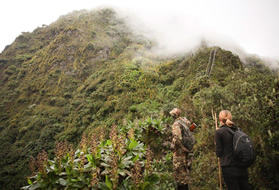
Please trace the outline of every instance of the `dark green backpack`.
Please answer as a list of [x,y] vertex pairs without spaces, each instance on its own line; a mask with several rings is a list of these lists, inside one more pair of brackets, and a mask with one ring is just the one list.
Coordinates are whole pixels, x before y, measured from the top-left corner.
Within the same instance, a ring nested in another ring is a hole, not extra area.
[[182,143],[184,147],[191,151],[192,150],[195,143],[195,138],[193,134],[192,133],[189,128],[184,121],[180,120],[176,121],[180,124],[180,128],[182,136]]

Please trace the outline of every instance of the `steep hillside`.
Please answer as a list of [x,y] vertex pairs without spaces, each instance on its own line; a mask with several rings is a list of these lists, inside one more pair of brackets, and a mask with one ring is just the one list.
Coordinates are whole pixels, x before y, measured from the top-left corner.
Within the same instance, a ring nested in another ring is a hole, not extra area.
[[[109,131],[112,124],[123,125],[126,121],[145,118],[149,116],[155,118],[163,115],[167,116],[168,111],[175,106],[180,107],[189,118],[202,126],[196,133],[197,143],[195,151],[194,174],[194,186],[198,189],[215,187],[217,183],[214,179],[208,177],[216,169],[211,164],[217,160],[214,154],[214,123],[212,119],[212,111],[217,112],[224,108],[232,111],[235,122],[241,126],[243,130],[250,134],[255,141],[258,153],[257,163],[250,169],[251,181],[255,188],[268,187],[272,189],[278,186],[278,151],[279,79],[279,75],[265,67],[260,60],[250,58],[247,65],[243,64],[237,55],[218,47],[201,47],[192,54],[169,58],[156,55],[152,53],[153,42],[130,29],[122,18],[117,15],[112,9],[89,11],[77,11],[62,17],[50,25],[38,28],[31,33],[23,33],[0,54],[0,150],[0,168],[0,186],[6,189],[17,189],[27,183],[25,178],[31,174],[28,168],[29,159],[36,156],[42,149],[48,152],[50,158],[54,158],[54,150],[56,142],[65,140],[77,146],[83,133],[97,133],[102,129]],[[216,49],[216,55],[213,63],[213,54]]]

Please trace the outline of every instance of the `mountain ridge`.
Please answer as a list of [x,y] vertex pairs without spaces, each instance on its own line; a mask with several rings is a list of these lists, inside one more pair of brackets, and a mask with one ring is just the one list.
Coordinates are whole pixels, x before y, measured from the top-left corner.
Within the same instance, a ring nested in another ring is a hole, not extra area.
[[[0,54],[0,79],[1,83],[0,100],[0,133],[1,161],[0,184],[7,189],[17,189],[25,183],[24,179],[28,173],[27,163],[31,156],[35,157],[42,149],[46,150],[50,157],[54,156],[55,142],[67,140],[77,146],[82,134],[102,128],[109,130],[112,124],[121,125],[124,120],[132,120],[149,116],[158,117],[174,107],[181,107],[184,113],[193,120],[198,120],[203,127],[204,131],[199,131],[197,139],[201,141],[197,147],[196,156],[203,154],[212,158],[213,142],[209,142],[210,146],[204,153],[200,153],[203,149],[201,145],[206,142],[200,137],[210,134],[208,139],[212,139],[213,132],[210,128],[211,110],[220,110],[225,108],[232,110],[237,122],[254,137],[259,148],[259,153],[264,155],[268,149],[274,151],[271,156],[276,162],[276,151],[273,147],[278,145],[275,137],[279,133],[275,126],[279,123],[275,116],[278,112],[278,76],[262,63],[262,60],[251,58],[250,63],[244,65],[239,57],[231,52],[218,47],[209,47],[205,44],[192,53],[173,57],[166,57],[154,54],[151,50],[155,43],[141,35],[133,32],[122,18],[118,17],[116,11],[109,9],[89,11],[75,11],[68,15],[60,17],[57,21],[49,25],[38,28],[31,33],[23,33],[9,46]],[[259,157],[263,160],[251,171],[254,176],[252,182],[261,187],[265,185],[272,187],[276,187],[276,180],[272,181],[268,184],[257,180],[267,173],[256,172],[264,167],[272,168],[267,161],[270,157]],[[216,57],[210,73],[206,73],[210,54],[216,48]],[[254,130],[249,126],[258,125],[261,121],[263,124],[262,128],[271,132],[271,136],[259,129]],[[202,169],[206,166],[196,166],[197,172],[201,169],[200,173],[206,176]],[[268,179],[278,175],[275,171]],[[200,161],[205,164],[205,159]],[[264,144],[260,145],[263,140]]]

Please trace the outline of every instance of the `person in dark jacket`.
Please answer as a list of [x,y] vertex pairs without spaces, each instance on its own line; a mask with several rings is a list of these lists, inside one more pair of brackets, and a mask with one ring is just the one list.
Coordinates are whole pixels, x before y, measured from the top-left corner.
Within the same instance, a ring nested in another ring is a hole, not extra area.
[[219,114],[219,120],[221,127],[217,129],[215,133],[216,149],[216,154],[220,159],[220,164],[222,168],[222,174],[226,185],[228,189],[229,190],[249,190],[248,173],[247,168],[243,168],[235,166],[232,161],[231,156],[232,158],[233,146],[233,135],[225,128],[229,128],[236,132],[237,128],[232,121],[232,115],[230,111],[226,110],[222,110]]

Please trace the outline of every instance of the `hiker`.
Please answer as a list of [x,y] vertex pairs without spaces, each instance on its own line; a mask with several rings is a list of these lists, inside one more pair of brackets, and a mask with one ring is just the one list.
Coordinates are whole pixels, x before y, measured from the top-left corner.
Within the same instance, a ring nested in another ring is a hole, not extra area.
[[[173,110],[169,112],[171,116],[175,119],[175,121],[172,126],[172,141],[171,148],[173,152],[173,170],[175,179],[177,183],[177,189],[180,190],[188,190],[188,183],[189,185],[191,179],[190,177],[190,173],[192,158],[192,149],[190,150],[185,147],[182,142],[182,133],[181,126],[183,125],[187,129],[186,132],[191,133],[188,127],[190,125],[190,121],[185,117],[180,117],[181,110],[177,108],[174,108]],[[191,135],[193,138],[192,134]]]
[[230,111],[226,110],[222,110],[219,114],[219,120],[221,127],[217,129],[215,133],[216,149],[216,154],[220,159],[220,164],[222,168],[222,174],[226,185],[228,189],[229,190],[249,190],[248,174],[247,167],[240,167],[235,165],[232,160],[233,146],[233,136],[227,128],[229,128],[236,132],[238,129],[232,121],[232,115]]

